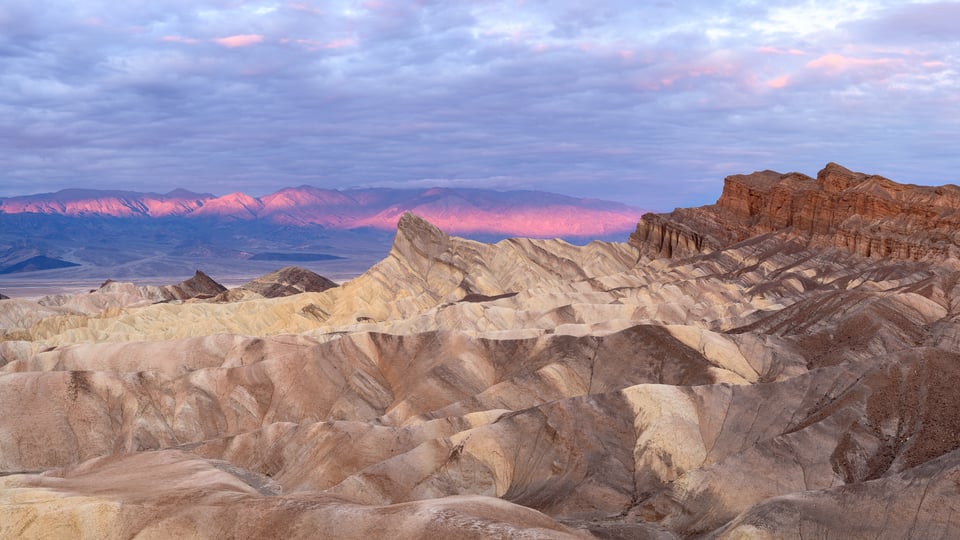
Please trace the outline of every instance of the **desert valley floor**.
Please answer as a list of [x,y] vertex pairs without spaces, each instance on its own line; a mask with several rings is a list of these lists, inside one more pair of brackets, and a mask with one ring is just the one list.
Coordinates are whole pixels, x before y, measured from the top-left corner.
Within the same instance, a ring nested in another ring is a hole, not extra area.
[[728,177],[717,205],[644,216],[628,243],[594,242],[580,248],[558,240],[509,239],[492,245],[456,238],[412,214],[402,216],[390,254],[361,275],[338,286],[314,274],[289,268],[227,291],[202,273],[178,285],[148,287],[115,281],[89,293],[0,301],[0,537],[38,538],[957,538],[960,532],[960,187],[912,187],[829,164],[816,178],[767,172]]

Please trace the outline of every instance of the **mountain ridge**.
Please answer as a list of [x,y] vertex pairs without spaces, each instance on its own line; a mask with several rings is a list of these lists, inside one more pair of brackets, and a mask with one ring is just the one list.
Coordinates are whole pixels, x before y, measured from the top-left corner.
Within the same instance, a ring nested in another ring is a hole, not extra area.
[[535,236],[576,236],[585,237],[631,231],[644,211],[617,202],[578,198],[537,191],[502,191],[468,188],[449,188],[399,189],[381,188],[333,190],[304,185],[285,188],[257,198],[238,191],[220,196],[177,189],[165,194],[101,190],[71,189],[50,193],[0,198],[0,214],[31,213],[79,217],[168,218],[231,220],[263,220],[271,223],[297,226],[318,225],[332,229],[348,229],[368,227],[392,231],[403,212],[413,211],[453,233],[478,233]]

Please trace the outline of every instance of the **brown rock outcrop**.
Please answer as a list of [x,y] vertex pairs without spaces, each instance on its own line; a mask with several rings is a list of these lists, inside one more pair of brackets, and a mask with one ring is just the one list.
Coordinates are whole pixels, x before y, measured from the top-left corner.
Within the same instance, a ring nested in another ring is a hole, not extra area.
[[865,257],[942,261],[960,256],[960,187],[952,185],[933,187],[900,184],[880,176],[854,172],[831,162],[814,179],[799,173],[780,174],[770,170],[725,178],[723,193],[715,205],[678,210],[668,214],[645,214],[631,237],[630,242],[651,256],[680,257],[715,251],[752,237],[768,233],[777,233],[806,246],[842,248]]
[[255,293],[265,298],[275,298],[288,296],[305,292],[322,292],[328,289],[336,287],[336,283],[324,277],[309,270],[294,266],[289,266],[259,277],[246,283],[238,288]]
[[193,298],[211,298],[227,290],[224,286],[217,282],[201,271],[197,270],[194,276],[175,285],[163,287],[163,290],[171,296],[171,299],[182,300]]

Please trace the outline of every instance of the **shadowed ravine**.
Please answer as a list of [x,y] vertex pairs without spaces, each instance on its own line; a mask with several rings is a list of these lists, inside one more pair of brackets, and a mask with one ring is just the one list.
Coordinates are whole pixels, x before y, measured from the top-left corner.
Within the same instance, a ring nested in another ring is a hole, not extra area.
[[89,294],[0,302],[0,536],[95,538],[225,537],[456,538],[949,538],[960,535],[960,274],[952,225],[960,213],[956,189],[907,186],[830,165],[816,179],[767,172],[728,178],[719,204],[644,217],[629,243],[596,242],[580,247],[556,240],[512,239],[489,245],[453,237],[410,213],[401,218],[389,256],[341,286],[299,269],[286,269],[226,292],[204,275],[168,288],[111,283]]

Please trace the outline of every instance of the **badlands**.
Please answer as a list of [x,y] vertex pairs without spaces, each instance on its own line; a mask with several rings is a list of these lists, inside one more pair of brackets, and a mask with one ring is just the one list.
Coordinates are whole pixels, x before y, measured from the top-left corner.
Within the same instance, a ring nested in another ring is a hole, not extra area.
[[727,178],[718,204],[643,217],[628,242],[574,246],[558,240],[509,239],[491,245],[452,237],[411,213],[401,217],[389,256],[339,287],[307,272],[289,268],[228,292],[203,275],[167,289],[112,282],[88,294],[0,302],[0,537],[44,538],[960,538],[960,188],[908,186],[829,164],[815,178],[769,171]]

